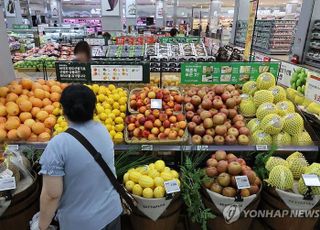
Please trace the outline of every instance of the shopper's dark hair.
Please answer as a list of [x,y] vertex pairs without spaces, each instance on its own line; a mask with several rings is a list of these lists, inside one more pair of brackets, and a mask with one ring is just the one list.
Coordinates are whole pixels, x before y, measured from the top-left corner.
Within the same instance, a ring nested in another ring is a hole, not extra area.
[[170,35],[171,37],[175,37],[177,35],[178,31],[176,28],[172,28],[170,31]]
[[79,84],[72,84],[64,89],[61,96],[60,102],[62,105],[64,113],[68,119],[72,122],[80,123],[88,121],[93,119],[94,112],[96,103],[96,97],[93,91],[86,86]]
[[88,59],[91,59],[91,49],[89,44],[85,41],[81,41],[77,43],[74,49],[74,54],[77,55],[79,53],[85,53],[87,55]]

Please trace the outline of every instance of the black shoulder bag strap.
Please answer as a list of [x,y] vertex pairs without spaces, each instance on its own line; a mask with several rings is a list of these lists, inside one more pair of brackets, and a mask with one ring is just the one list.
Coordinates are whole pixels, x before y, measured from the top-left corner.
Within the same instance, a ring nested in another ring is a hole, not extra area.
[[72,128],[68,128],[65,132],[69,134],[79,141],[88,151],[94,159],[102,169],[114,187],[121,197],[129,205],[131,209],[134,209],[136,205],[134,204],[134,200],[129,195],[125,189],[117,180],[117,179],[106,162],[103,160],[102,156],[95,148],[81,133],[76,130]]

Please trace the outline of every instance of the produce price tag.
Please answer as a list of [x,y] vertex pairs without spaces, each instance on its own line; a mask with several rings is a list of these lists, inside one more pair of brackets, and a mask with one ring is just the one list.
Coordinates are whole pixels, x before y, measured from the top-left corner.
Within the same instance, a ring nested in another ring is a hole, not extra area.
[[8,169],[4,170],[4,171],[0,173],[0,178],[8,178],[13,176],[13,172],[11,170]]
[[302,174],[302,177],[306,186],[319,187],[320,187],[320,181],[318,176],[314,174]]
[[9,145],[7,146],[9,150],[13,151],[17,151],[19,148],[19,146],[17,145]]
[[141,150],[144,151],[153,151],[153,145],[141,145]]
[[293,73],[295,72],[296,68],[300,68],[298,66],[285,62],[281,62],[281,65],[279,71],[278,80],[278,84],[280,84],[284,86],[289,87],[291,86],[290,81]]
[[250,184],[247,176],[235,176],[236,184],[238,189],[243,189],[250,188]]
[[209,147],[210,146],[204,145],[198,145],[197,147],[197,151],[208,151]]
[[309,99],[314,101],[315,102],[320,103],[320,74],[319,74],[312,72],[308,78],[306,84],[306,86],[305,97]]
[[268,150],[268,146],[266,145],[256,145],[256,150],[259,151],[267,151]]
[[151,109],[162,109],[162,100],[160,99],[151,99]]
[[15,177],[7,177],[9,178],[4,178],[0,179],[0,191],[11,190],[16,189],[16,182]]
[[172,180],[168,181],[165,181],[164,184],[165,189],[167,194],[171,194],[176,192],[180,192],[180,188],[176,180]]

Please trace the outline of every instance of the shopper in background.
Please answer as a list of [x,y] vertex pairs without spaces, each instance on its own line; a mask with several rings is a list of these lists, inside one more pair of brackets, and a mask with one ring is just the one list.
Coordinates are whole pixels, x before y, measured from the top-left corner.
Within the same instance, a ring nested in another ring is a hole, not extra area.
[[[40,215],[39,226],[40,230],[46,230],[53,218],[56,212],[61,230],[121,230],[120,215],[122,212],[122,207],[119,195],[103,171],[95,160],[80,142],[70,135],[66,133],[61,133],[53,138],[48,144],[40,159],[41,169],[40,174],[43,174],[43,185],[40,200]],[[90,89],[83,85],[71,85],[64,90],[61,97],[61,102],[65,116],[69,122],[69,126],[82,134],[101,154],[104,160],[115,174],[114,157],[114,148],[112,140],[106,128],[101,124],[92,120],[96,103],[96,98],[94,93]]]
[[171,37],[175,37],[178,33],[179,32],[174,26],[170,31],[170,35]]
[[89,44],[85,41],[81,41],[77,43],[74,50],[74,54],[76,58],[75,59],[81,63],[86,63],[91,61],[91,48]]

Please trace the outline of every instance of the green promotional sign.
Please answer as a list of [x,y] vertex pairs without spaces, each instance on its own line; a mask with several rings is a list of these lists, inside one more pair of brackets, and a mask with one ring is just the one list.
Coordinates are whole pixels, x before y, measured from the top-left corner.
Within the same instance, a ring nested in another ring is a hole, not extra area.
[[160,37],[159,40],[160,43],[199,43],[200,41],[200,37],[194,37],[191,36],[187,37]]
[[30,25],[20,24],[13,24],[13,29],[31,29],[31,26]]
[[278,75],[279,68],[280,62],[215,62],[208,62],[200,63],[202,62],[195,63],[187,62],[181,64],[181,83],[184,84],[242,84],[250,80],[256,80],[261,73],[268,72],[272,73],[276,78]]

